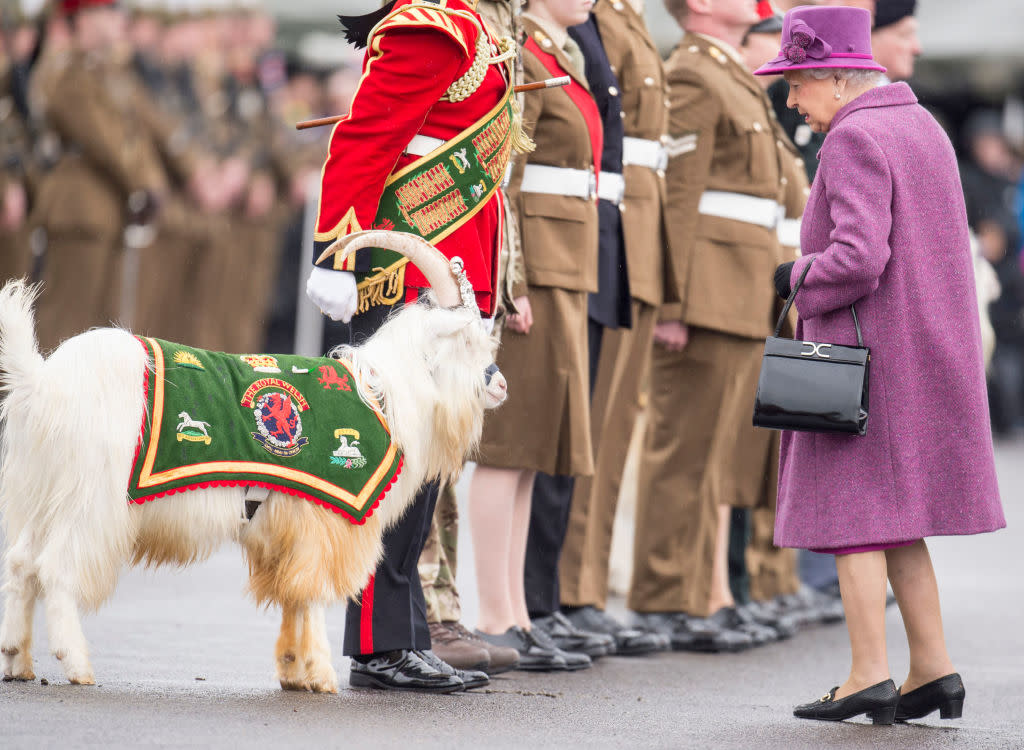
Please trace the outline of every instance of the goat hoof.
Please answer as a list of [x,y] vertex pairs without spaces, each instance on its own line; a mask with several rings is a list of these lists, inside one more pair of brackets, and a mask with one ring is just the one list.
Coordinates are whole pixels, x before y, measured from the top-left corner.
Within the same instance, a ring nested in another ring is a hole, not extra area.
[[69,683],[76,685],[95,685],[95,680],[93,675],[82,675],[80,676],[69,677]]
[[310,684],[310,688],[313,693],[319,693],[338,694],[338,685],[336,681],[331,681],[329,682],[313,682]]
[[283,690],[292,691],[306,691],[306,686],[301,682],[297,682],[286,680],[280,680],[280,685]]

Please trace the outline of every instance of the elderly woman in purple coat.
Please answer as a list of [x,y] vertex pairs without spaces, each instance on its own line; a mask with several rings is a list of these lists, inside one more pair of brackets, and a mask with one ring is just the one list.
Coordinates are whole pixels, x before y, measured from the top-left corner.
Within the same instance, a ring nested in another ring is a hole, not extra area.
[[[788,296],[792,283],[813,262],[796,297],[799,320],[796,339],[856,346],[851,304],[855,305],[871,355],[869,424],[865,436],[783,432],[775,544],[835,553],[852,652],[849,679],[819,700],[796,708],[796,717],[837,721],[865,713],[878,724],[923,717],[938,709],[942,718],[959,718],[966,692],[946,650],[936,579],[924,537],[989,532],[1005,526],[996,480],[984,381],[979,324],[964,200],[950,140],[905,83],[889,84],[871,54],[869,12],[853,7],[803,7],[786,13],[780,55],[755,72],[760,75],[783,74],[790,85],[789,107],[798,109],[814,131],[827,132],[800,232],[803,257],[779,267],[775,282],[780,295]],[[910,653],[910,670],[899,690],[889,676],[884,620],[887,576],[902,612]]]

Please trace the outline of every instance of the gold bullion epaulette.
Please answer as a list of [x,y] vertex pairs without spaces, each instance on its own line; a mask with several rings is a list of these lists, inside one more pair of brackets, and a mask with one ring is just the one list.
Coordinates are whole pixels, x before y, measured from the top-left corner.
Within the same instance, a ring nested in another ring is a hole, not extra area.
[[400,6],[381,21],[370,33],[369,43],[372,45],[377,36],[390,29],[415,27],[436,29],[444,33],[460,45],[467,57],[472,56],[476,39],[469,39],[465,29],[454,19],[463,15],[460,11],[448,9],[445,0],[436,3],[426,2],[416,2]]

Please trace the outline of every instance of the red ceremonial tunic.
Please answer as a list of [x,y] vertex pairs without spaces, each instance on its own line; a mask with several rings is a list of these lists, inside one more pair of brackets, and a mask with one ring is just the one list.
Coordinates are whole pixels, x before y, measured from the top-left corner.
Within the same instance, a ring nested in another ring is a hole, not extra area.
[[[418,134],[449,141],[499,105],[509,85],[502,64],[491,64],[478,89],[461,102],[440,101],[449,86],[467,72],[473,62],[478,29],[470,20],[435,10],[414,8],[394,19],[371,37],[363,66],[363,77],[353,99],[349,114],[334,127],[322,175],[321,198],[315,237],[318,253],[340,236],[372,227],[387,177],[420,157],[403,153],[412,138]],[[471,218],[434,245],[449,258],[460,255],[484,316],[492,316],[496,290],[502,193],[499,189]],[[413,263],[405,265],[406,299],[415,299],[419,290],[430,285]],[[360,263],[361,250],[334,267],[354,271],[371,271]],[[481,19],[463,0],[442,0],[439,7],[470,12]],[[394,11],[410,4],[411,0],[399,0]]]

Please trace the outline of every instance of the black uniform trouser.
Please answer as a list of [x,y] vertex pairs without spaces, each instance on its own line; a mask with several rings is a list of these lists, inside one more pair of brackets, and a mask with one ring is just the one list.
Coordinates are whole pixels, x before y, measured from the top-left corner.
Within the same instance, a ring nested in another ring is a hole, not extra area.
[[412,506],[399,522],[383,535],[384,555],[373,577],[361,594],[359,600],[351,602],[347,609],[343,653],[348,656],[381,652],[399,649],[426,650],[432,648],[426,616],[426,605],[417,568],[419,557],[428,536],[440,485],[434,482],[422,487]]
[[[426,616],[426,606],[417,569],[419,557],[428,535],[439,491],[439,484],[435,482],[421,488],[408,512],[383,536],[384,556],[375,573],[357,600],[347,606],[343,653],[350,656],[402,649],[423,650],[430,649],[431,645]],[[350,341],[358,345],[380,328],[392,307],[378,306],[352,318]]]
[[[537,472],[531,502],[531,509],[524,572],[524,585],[527,608],[531,618],[543,617],[559,610],[560,602],[558,564],[568,527],[574,483],[574,477]],[[588,322],[590,389],[593,394],[604,327],[591,318]]]

